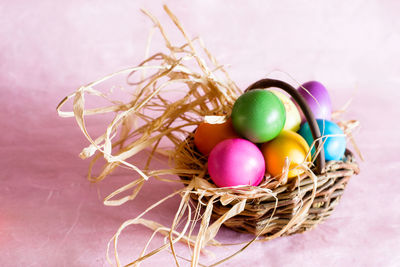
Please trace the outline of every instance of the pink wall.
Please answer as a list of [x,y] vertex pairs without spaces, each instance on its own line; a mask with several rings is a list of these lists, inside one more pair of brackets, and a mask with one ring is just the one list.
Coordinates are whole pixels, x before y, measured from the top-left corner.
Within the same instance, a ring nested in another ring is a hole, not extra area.
[[[73,119],[58,119],[54,108],[62,98],[78,87],[111,72],[138,64],[143,58],[148,30],[152,24],[138,9],[147,8],[165,24],[172,26],[162,8],[162,3],[167,3],[192,36],[201,35],[209,48],[221,63],[226,64],[233,79],[243,88],[276,69],[284,70],[300,81],[315,79],[327,84],[335,107],[339,108],[353,96],[353,102],[345,117],[361,120],[362,128],[356,135],[356,139],[366,158],[360,175],[351,180],[341,204],[329,220],[314,231],[305,234],[253,245],[246,251],[230,261],[226,266],[321,266],[398,266],[400,262],[400,213],[398,208],[400,184],[395,173],[399,168],[400,109],[397,102],[400,96],[400,1],[298,1],[108,1],[2,1],[0,5],[0,121],[2,132],[0,136],[1,153],[0,164],[0,266],[107,266],[104,255],[106,244],[122,221],[134,216],[163,196],[173,191],[175,186],[162,187],[156,182],[147,185],[138,200],[117,208],[103,207],[101,199],[124,181],[130,180],[129,173],[121,171],[117,176],[120,181],[97,185],[90,184],[85,178],[88,162],[81,161],[77,155],[86,142],[79,132]],[[139,227],[133,227],[126,231],[121,244],[121,257],[125,264],[138,253],[151,232]],[[173,199],[149,217],[165,223],[170,222],[179,199]],[[144,266],[159,263],[174,265],[170,254],[164,253],[145,262]],[[245,236],[223,230],[219,238],[232,242],[244,240]],[[215,249],[217,257],[233,253],[235,249]],[[181,40],[174,28],[170,37]],[[163,46],[159,43],[152,46],[154,52]],[[99,119],[93,126],[94,130],[102,125]],[[204,262],[215,262],[206,258]]]

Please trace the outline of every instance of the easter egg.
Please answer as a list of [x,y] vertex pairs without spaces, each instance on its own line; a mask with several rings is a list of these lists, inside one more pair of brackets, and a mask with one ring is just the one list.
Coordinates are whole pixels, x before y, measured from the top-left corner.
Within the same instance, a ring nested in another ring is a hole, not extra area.
[[234,138],[238,138],[240,137],[234,130],[232,123],[230,119],[229,119],[224,122],[220,123],[208,123],[206,122],[200,123],[194,134],[194,143],[199,152],[204,155],[207,156],[216,145],[220,142],[226,139]]
[[[340,127],[335,123],[331,121],[327,120],[317,119],[317,123],[321,133],[322,139],[324,143],[325,160],[329,161],[330,160],[339,160],[343,157],[346,147],[346,141],[344,133]],[[299,131],[299,134],[304,137],[304,138],[311,147],[313,142],[313,138],[311,132],[308,122],[302,125]],[[315,149],[313,148],[311,153],[315,153]],[[334,136],[328,136],[330,135],[336,135]]]
[[256,90],[251,90],[241,95],[234,104],[231,117],[233,125],[237,133],[254,143],[262,143],[271,140],[277,136],[283,128],[285,124],[285,118],[286,118],[284,105],[278,97],[269,91],[261,89],[254,89]]
[[283,130],[277,137],[271,141],[263,144],[261,150],[264,156],[265,160],[266,171],[273,176],[277,176],[281,174],[284,167],[286,157],[288,157],[290,162],[289,169],[288,178],[294,177],[303,173],[303,170],[295,167],[307,160],[310,161],[311,159],[310,155],[308,155],[309,150],[309,146],[302,136],[292,131],[287,131]]
[[209,156],[208,161],[208,171],[213,182],[219,187],[228,187],[242,185],[246,185],[257,186],[263,179],[265,171],[265,164],[263,156],[261,152],[257,146],[249,141],[241,138],[237,138],[235,139],[228,139],[221,142],[214,147]]
[[286,116],[285,124],[283,129],[286,130],[294,131],[298,131],[300,128],[301,123],[302,119],[299,111],[297,107],[292,100],[283,93],[275,90],[271,90],[271,92],[275,94],[282,102],[284,104]]
[[[331,120],[332,107],[331,100],[328,92],[324,85],[316,81],[310,81],[303,84],[303,85],[297,89],[306,101],[314,115],[315,119],[316,118]],[[305,120],[303,114],[303,122]]]

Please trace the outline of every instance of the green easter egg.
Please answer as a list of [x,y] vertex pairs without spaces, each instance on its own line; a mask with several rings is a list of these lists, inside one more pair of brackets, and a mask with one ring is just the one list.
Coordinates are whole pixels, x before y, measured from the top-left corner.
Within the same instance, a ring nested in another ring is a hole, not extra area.
[[263,143],[273,139],[280,133],[284,126],[286,118],[285,107],[279,98],[271,92],[263,89],[254,89],[256,90],[251,90],[241,95],[236,101],[232,110],[232,122],[236,132],[254,143]]

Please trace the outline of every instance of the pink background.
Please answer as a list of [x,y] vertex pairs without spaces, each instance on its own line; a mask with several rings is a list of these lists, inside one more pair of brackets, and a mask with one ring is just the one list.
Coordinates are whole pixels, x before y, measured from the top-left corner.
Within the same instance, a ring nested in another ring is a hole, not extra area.
[[[0,1],[0,147],[0,266],[107,266],[105,255],[106,244],[123,221],[132,218],[156,201],[172,192],[179,186],[154,182],[147,184],[137,200],[118,207],[104,207],[101,199],[123,183],[132,179],[129,172],[120,171],[108,183],[92,185],[85,178],[89,162],[78,159],[78,153],[87,144],[73,119],[57,118],[55,107],[62,98],[78,87],[111,72],[138,64],[143,58],[147,34],[152,24],[138,9],[147,8],[166,24],[171,25],[162,9],[162,3],[168,3],[192,36],[201,35],[209,48],[221,63],[226,64],[233,79],[243,88],[275,69],[284,70],[300,81],[316,79],[328,86],[335,107],[340,108],[353,96],[353,101],[345,117],[359,119],[363,127],[354,135],[366,159],[361,165],[361,174],[350,181],[341,203],[327,222],[309,233],[254,244],[224,266],[400,266],[400,186],[398,171],[400,167],[400,109],[398,104],[400,95],[400,2],[396,1],[309,1],[106,1],[4,1]],[[151,232],[139,226],[127,228],[121,240],[120,255],[124,264],[137,256]],[[174,198],[147,217],[168,225],[177,207],[179,198]],[[173,258],[166,251],[146,261],[142,266],[174,266]],[[239,247],[211,248],[217,258],[204,258],[202,262],[211,263],[236,251]],[[247,241],[248,237],[223,229],[218,239],[228,242]],[[94,130],[105,123],[94,119]],[[161,46],[154,45],[153,52]]]

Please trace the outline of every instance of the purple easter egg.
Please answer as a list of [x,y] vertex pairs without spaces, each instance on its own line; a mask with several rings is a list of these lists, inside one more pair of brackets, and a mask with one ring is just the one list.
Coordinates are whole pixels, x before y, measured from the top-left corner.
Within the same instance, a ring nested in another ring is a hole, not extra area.
[[[297,89],[304,98],[308,104],[316,119],[324,119],[329,120],[331,119],[332,107],[331,100],[328,92],[324,85],[316,81],[310,81],[305,83]],[[305,121],[303,113],[302,115],[302,121]],[[302,88],[304,87],[307,91]]]
[[257,186],[263,179],[265,172],[265,163],[263,155],[259,148],[253,143],[247,140],[239,138],[227,139],[217,144],[212,150],[208,159],[208,171],[213,182],[219,187],[229,187],[241,185],[246,185]]

